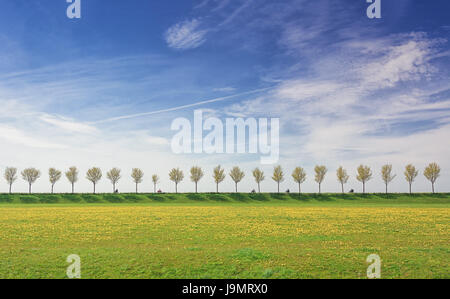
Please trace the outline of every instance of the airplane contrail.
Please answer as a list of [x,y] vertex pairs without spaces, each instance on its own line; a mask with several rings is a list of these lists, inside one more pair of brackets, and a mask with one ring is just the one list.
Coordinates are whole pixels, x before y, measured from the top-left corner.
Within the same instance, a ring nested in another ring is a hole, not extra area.
[[140,113],[125,115],[114,117],[87,123],[90,124],[97,124],[115,121],[133,118],[151,115],[161,113],[174,111],[201,105],[211,103],[222,101],[230,99],[241,96],[246,95],[252,94],[264,91],[273,88],[269,87],[267,88],[263,88],[236,94],[228,96],[220,97],[189,104],[158,110]]

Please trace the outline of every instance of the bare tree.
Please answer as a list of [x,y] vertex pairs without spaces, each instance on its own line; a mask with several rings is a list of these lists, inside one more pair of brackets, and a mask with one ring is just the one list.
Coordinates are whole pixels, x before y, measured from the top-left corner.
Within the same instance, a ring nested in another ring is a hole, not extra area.
[[279,194],[280,190],[280,183],[284,181],[284,173],[281,166],[279,165],[275,167],[274,168],[272,178],[277,184],[277,191]]
[[245,177],[245,173],[243,171],[242,172],[238,166],[234,166],[236,167],[233,167],[229,174],[229,175],[235,183],[235,191],[238,192],[237,186],[240,181]]
[[62,176],[62,172],[54,168],[50,168],[49,171],[49,180],[51,184],[51,192],[53,195],[54,191],[54,186],[57,181],[60,180],[61,176]]
[[144,173],[141,169],[137,168],[133,168],[132,171],[131,178],[132,176],[134,183],[135,181],[136,189],[136,193],[138,193],[138,184],[142,182],[144,174]]
[[191,181],[195,183],[195,193],[197,193],[198,189],[197,190],[198,182],[201,180],[204,175],[203,171],[201,167],[199,167],[195,166],[191,168],[190,171],[191,176],[190,177]]
[[76,167],[70,167],[68,171],[65,173],[66,177],[69,181],[71,183],[72,189],[72,195],[74,192],[74,185],[78,180],[78,171]]
[[156,193],[156,187],[159,181],[159,176],[155,174],[153,175],[152,176],[152,180],[154,187],[154,193]]
[[117,168],[112,168],[111,170],[107,172],[107,177],[111,182],[113,186],[113,193],[115,193],[116,189],[116,185],[121,178],[121,170]]
[[224,170],[220,165],[216,167],[215,167],[213,171],[213,177],[216,184],[216,193],[220,192],[218,190],[219,183],[220,183],[224,180],[226,176],[225,175]]
[[258,192],[260,192],[260,183],[265,179],[264,172],[259,169],[260,168],[255,168],[252,173],[253,173],[253,175],[258,187]]
[[326,167],[322,165],[323,166],[315,166],[315,181],[318,183],[319,187],[319,195],[321,192],[321,185],[324,179],[327,172],[327,168]]
[[357,180],[361,182],[363,185],[363,194],[365,194],[365,185],[372,177],[372,172],[369,166],[360,165],[357,169],[357,177],[356,175]]
[[385,184],[385,189],[386,195],[388,192],[388,184],[397,176],[394,174],[392,174],[392,165],[388,164],[384,165],[383,164],[381,171],[381,175],[382,179]]
[[432,193],[434,194],[435,192],[434,185],[437,179],[440,175],[440,172],[441,170],[438,164],[436,163],[431,163],[425,168],[424,172],[424,176],[431,182],[432,186]]
[[12,167],[9,167],[5,169],[5,171],[4,176],[6,181],[8,182],[9,186],[9,195],[10,193],[11,195],[12,185],[17,179],[17,169]]
[[409,183],[409,193],[412,194],[412,184],[417,176],[418,175],[418,171],[412,164],[408,164],[405,168],[405,172],[404,173],[406,181]]
[[96,185],[100,180],[102,177],[102,173],[100,168],[94,167],[87,171],[86,178],[93,183],[93,191],[94,195],[96,191]]
[[170,180],[172,180],[175,184],[175,190],[177,194],[177,187],[180,182],[184,179],[184,176],[183,171],[178,168],[174,168],[170,171],[169,176]]
[[294,180],[298,185],[299,195],[301,192],[301,185],[306,179],[306,174],[305,170],[301,167],[297,167],[293,170],[292,177]]
[[31,195],[31,187],[34,182],[39,178],[41,174],[40,171],[34,168],[27,168],[21,172],[22,178],[29,183],[29,192]]
[[336,172],[337,178],[341,185],[341,192],[344,193],[344,184],[346,184],[348,182],[349,176],[347,173],[347,172],[341,165],[337,170]]

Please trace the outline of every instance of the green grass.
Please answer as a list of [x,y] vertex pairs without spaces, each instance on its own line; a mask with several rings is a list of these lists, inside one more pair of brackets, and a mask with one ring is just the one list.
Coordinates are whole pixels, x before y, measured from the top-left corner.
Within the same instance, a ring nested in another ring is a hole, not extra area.
[[450,193],[428,194],[429,193],[401,194],[402,193],[388,194],[377,193],[373,194],[346,194],[328,193],[324,194],[270,193],[197,193],[185,193],[175,194],[171,193],[159,194],[136,194],[133,193],[129,194],[22,194],[0,194],[0,204],[103,204],[136,203],[147,204],[154,203],[177,204],[247,204],[265,205],[270,204],[317,204],[321,203],[336,204],[397,204],[445,204],[450,203]]
[[366,278],[366,259],[369,254],[379,254],[382,260],[382,278],[450,278],[449,260],[450,256],[450,194],[364,194],[261,194],[225,193],[221,194],[34,194],[0,194],[0,278],[64,278],[68,264],[65,259],[72,253],[81,256],[82,278]]

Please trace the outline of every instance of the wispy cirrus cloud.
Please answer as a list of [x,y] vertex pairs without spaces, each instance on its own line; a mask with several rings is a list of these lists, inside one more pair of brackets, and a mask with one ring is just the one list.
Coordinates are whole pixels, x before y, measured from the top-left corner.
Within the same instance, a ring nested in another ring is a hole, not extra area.
[[371,85],[372,89],[381,88],[394,87],[397,83],[402,82],[424,80],[428,79],[438,70],[431,62],[433,59],[446,56],[445,52],[438,51],[442,39],[429,39],[424,32],[412,32],[407,34],[399,34],[385,37],[371,41],[367,41],[363,42],[359,41],[346,43],[348,48],[352,48],[360,53],[360,57],[370,57],[371,61],[360,65],[355,72],[362,79],[366,85]]
[[236,88],[229,86],[226,87],[214,88],[213,91],[222,92],[232,92],[236,91]]
[[172,26],[167,30],[165,34],[165,38],[167,45],[171,48],[184,50],[189,49],[197,48],[205,42],[205,36],[209,30],[201,29],[201,22],[197,19],[183,21]]
[[46,123],[67,131],[80,133],[91,134],[97,132],[96,128],[90,125],[83,122],[76,121],[69,118],[56,115],[52,115],[44,113],[38,118],[42,121]]

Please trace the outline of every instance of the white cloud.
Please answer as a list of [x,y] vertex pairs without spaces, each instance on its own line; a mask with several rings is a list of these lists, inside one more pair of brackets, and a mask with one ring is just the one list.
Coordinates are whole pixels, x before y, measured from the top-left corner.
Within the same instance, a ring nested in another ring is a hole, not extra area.
[[6,146],[6,142],[10,142],[16,144],[23,145],[27,147],[37,148],[56,149],[62,149],[66,148],[66,145],[56,143],[49,141],[43,137],[39,138],[31,135],[29,133],[19,129],[1,125],[0,128],[0,138],[4,140],[3,147],[3,151]]
[[401,81],[417,80],[422,79],[431,73],[436,70],[427,62],[432,53],[432,43],[426,40],[411,39],[399,45],[391,46],[385,50],[384,55],[370,63],[364,66],[360,69],[360,73],[366,84],[373,84],[375,88],[391,87]]
[[175,24],[166,31],[165,36],[166,41],[169,47],[176,49],[192,49],[198,47],[205,42],[205,35],[207,34],[207,30],[200,29],[201,23],[198,19],[194,19],[188,20]]
[[73,132],[85,133],[90,134],[97,132],[96,128],[90,125],[80,122],[75,121],[71,119],[64,117],[46,114],[41,115],[39,119],[47,123],[55,126],[59,128]]

